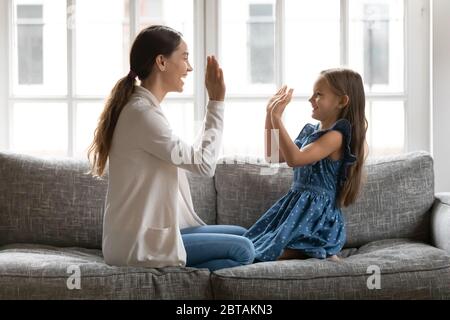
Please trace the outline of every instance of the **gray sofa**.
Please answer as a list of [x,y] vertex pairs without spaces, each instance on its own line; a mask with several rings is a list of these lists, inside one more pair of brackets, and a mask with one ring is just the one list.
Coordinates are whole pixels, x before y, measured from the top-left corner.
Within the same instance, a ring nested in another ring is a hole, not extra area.
[[[108,179],[99,180],[86,175],[88,168],[86,161],[66,159],[43,159],[8,153],[0,153],[0,299],[430,299],[450,299],[450,198],[448,194],[434,195],[433,159],[426,152],[416,152],[393,157],[372,159],[367,162],[368,177],[360,198],[353,206],[344,209],[347,225],[347,242],[340,262],[314,259],[267,262],[210,272],[206,269],[170,267],[157,269],[108,266],[103,262],[101,248],[103,208]],[[271,168],[257,160],[225,158],[219,162],[215,176],[211,178],[189,176],[194,205],[199,215],[209,224],[234,224],[248,227],[277,199],[289,189],[293,171],[285,166]]]

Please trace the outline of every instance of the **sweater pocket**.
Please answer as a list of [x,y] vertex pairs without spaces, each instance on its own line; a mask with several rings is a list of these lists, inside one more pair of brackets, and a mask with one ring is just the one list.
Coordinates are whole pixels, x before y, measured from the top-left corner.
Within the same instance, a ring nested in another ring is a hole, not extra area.
[[143,258],[146,260],[150,259],[151,260],[155,259],[162,261],[170,261],[177,257],[179,252],[178,247],[178,243],[177,238],[176,228],[172,227],[162,228],[147,227],[144,233],[142,241],[144,242],[139,245],[139,258]]

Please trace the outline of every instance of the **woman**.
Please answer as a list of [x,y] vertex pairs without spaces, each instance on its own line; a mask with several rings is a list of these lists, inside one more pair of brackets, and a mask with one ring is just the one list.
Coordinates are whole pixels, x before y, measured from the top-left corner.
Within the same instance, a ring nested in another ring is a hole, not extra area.
[[[103,229],[103,255],[107,264],[121,266],[163,267],[168,266],[191,266],[213,270],[253,263],[254,253],[253,243],[241,235],[247,230],[237,226],[206,226],[194,211],[185,170],[203,176],[213,176],[222,136],[225,88],[223,73],[214,57],[208,57],[205,83],[209,97],[204,123],[197,142],[190,146],[174,135],[160,106],[167,92],[182,92],[184,83],[183,79],[193,70],[189,63],[187,46],[180,33],[166,26],[151,26],[141,31],[133,43],[130,55],[130,73],[120,80],[113,89],[102,113],[88,155],[92,165],[91,174],[102,177],[109,157],[109,178]],[[140,86],[135,84],[136,76],[141,81]]]

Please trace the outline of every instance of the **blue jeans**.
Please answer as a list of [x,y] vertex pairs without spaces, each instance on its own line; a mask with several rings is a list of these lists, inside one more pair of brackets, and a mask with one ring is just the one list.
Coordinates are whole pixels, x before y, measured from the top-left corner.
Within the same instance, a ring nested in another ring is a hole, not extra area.
[[198,268],[207,268],[212,271],[215,270],[249,264],[253,262],[255,255],[254,245],[248,238],[241,236],[247,231],[244,227],[229,225],[207,225],[182,229],[181,234],[187,254],[187,259],[186,266]]

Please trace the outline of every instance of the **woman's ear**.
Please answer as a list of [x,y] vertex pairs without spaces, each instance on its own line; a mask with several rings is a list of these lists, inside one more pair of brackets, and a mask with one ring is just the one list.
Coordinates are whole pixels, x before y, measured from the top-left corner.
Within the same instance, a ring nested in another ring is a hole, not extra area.
[[163,72],[166,70],[166,60],[164,56],[164,55],[161,54],[157,56],[155,62],[158,69]]

